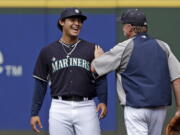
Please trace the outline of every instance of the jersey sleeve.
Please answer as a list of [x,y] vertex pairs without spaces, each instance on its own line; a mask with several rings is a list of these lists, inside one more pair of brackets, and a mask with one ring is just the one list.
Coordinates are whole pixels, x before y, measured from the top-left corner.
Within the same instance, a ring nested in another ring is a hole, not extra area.
[[180,78],[180,63],[173,53],[170,48],[167,44],[165,44],[169,52],[168,63],[169,69],[171,80],[172,81],[173,81],[178,78]]
[[106,74],[117,69],[117,68],[120,64],[123,53],[125,49],[125,45],[124,43],[120,43],[118,44],[109,51],[105,53],[100,57],[95,59],[92,64],[94,67],[98,75],[101,76]]
[[32,100],[31,115],[32,116],[38,116],[40,110],[43,103],[44,98],[46,94],[48,83],[40,80],[39,79],[35,79],[34,94]]
[[99,100],[99,103],[103,103],[107,105],[107,101],[108,87],[107,78],[105,74],[104,76],[100,77],[97,79],[96,80],[95,84],[97,96]]
[[47,82],[48,80],[48,73],[49,75],[48,70],[48,65],[46,56],[46,52],[45,49],[42,49],[38,57],[34,68],[33,77],[40,80]]

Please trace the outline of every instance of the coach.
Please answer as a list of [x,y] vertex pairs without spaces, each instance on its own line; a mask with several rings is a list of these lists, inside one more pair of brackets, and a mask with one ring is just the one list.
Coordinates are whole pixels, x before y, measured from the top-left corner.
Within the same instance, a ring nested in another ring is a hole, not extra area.
[[129,39],[125,41],[118,44],[113,48],[109,51],[103,54],[102,48],[96,48],[96,58],[93,63],[91,69],[92,71],[96,71],[99,76],[106,74],[112,71],[116,70],[117,80],[117,88],[119,99],[121,103],[124,107],[124,115],[125,123],[128,135],[161,135],[162,128],[166,114],[167,110],[167,106],[171,105],[171,84],[172,84],[174,91],[176,99],[176,115],[180,114],[180,66],[179,62],[170,49],[167,43],[157,39],[149,37],[147,33],[148,29],[148,23],[145,14],[141,11],[137,9],[129,9],[123,13],[120,20],[123,25],[123,29],[124,35]]

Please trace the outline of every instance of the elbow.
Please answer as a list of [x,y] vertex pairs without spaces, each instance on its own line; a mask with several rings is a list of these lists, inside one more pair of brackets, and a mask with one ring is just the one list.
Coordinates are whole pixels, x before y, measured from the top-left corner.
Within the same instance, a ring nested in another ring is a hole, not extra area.
[[174,87],[179,86],[180,86],[180,78],[178,78],[173,81],[173,86],[176,86]]
[[174,90],[179,92],[180,94],[180,78],[176,79],[175,79],[172,84],[173,86],[173,88]]

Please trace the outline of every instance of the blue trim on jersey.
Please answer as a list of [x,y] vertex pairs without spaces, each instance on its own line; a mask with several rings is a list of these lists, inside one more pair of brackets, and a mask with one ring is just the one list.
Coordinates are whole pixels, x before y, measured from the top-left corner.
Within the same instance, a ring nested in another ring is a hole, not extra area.
[[126,105],[134,107],[153,107],[170,105],[171,103],[171,88],[169,70],[167,60],[167,56],[158,43],[154,39],[150,38],[146,35],[137,35],[133,40],[134,44],[134,48],[130,59],[126,69],[121,75],[122,75],[122,82],[126,95]]

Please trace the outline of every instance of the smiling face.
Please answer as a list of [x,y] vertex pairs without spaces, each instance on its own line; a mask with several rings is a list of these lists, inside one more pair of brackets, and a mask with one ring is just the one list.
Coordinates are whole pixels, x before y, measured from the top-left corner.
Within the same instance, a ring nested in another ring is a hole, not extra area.
[[77,37],[79,34],[82,27],[83,22],[81,18],[75,17],[70,17],[72,18],[67,18],[63,20],[62,20],[59,22],[62,27],[63,34],[70,37]]

